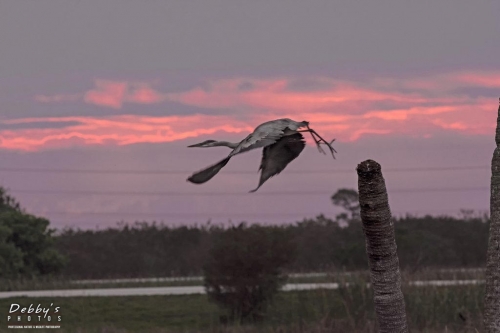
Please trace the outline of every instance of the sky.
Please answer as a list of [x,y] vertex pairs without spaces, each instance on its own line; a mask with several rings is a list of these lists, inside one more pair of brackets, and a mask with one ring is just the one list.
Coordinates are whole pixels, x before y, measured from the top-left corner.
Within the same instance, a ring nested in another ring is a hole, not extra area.
[[[323,214],[332,218],[341,211],[332,205],[330,196],[340,188],[357,188],[356,165],[369,158],[381,163],[393,214],[456,214],[462,209],[488,212],[490,171],[500,89],[500,2],[492,0],[392,1],[200,1],[60,0],[35,1],[0,1],[0,181],[28,212],[48,218],[53,227],[106,228],[119,222],[156,221],[171,225],[238,222],[289,223]],[[299,121],[306,120],[326,139],[335,139],[336,159],[320,154],[309,137],[306,150],[279,175],[267,181],[257,193],[247,193],[258,184],[261,151],[256,150],[237,156],[207,184],[195,185],[185,181],[189,175],[224,158],[229,148],[186,148],[191,144],[211,139],[239,142],[262,122],[284,117]]]

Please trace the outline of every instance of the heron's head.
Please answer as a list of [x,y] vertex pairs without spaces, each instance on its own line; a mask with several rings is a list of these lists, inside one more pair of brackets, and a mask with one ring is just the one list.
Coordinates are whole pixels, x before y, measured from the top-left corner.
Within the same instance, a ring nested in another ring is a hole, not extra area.
[[212,140],[207,140],[200,143],[187,146],[189,147],[214,147],[217,142],[218,141]]
[[309,122],[307,121],[302,121],[303,126],[308,126],[309,124]]

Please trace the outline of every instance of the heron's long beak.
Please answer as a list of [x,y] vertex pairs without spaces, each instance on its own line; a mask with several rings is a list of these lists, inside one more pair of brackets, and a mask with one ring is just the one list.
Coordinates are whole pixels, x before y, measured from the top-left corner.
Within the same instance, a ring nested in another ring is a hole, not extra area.
[[187,147],[203,147],[203,144],[205,143],[198,143],[196,144],[190,145]]

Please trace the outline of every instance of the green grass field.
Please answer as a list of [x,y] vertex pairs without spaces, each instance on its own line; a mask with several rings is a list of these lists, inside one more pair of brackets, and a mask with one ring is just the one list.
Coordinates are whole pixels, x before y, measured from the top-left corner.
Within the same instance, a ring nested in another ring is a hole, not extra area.
[[[0,299],[0,309],[2,316],[0,331],[13,332],[7,329],[6,317],[11,303],[17,303],[28,307],[30,303],[46,305],[53,303],[61,308],[62,330],[46,330],[50,332],[78,332],[82,333],[99,332],[119,333],[140,332],[282,332],[376,332],[372,292],[364,283],[359,283],[352,287],[347,287],[336,290],[321,290],[286,292],[279,293],[271,306],[264,321],[259,324],[241,326],[235,325],[226,326],[220,322],[220,317],[224,315],[223,311],[207,301],[207,295],[110,297],[95,297],[36,299],[20,298]],[[471,286],[437,287],[404,287],[404,291],[412,332],[481,332],[481,310],[485,286]]]

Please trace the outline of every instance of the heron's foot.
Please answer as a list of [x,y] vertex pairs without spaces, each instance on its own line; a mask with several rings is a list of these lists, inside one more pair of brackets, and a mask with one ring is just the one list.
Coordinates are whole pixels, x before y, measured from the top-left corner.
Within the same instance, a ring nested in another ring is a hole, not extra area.
[[[321,143],[320,141],[320,145],[322,143],[326,145],[330,151],[332,155],[332,156],[335,160],[335,155],[333,154],[338,152],[332,147],[332,143],[336,140],[334,139],[329,143],[325,141],[323,139]],[[322,148],[323,152],[325,151]]]
[[300,132],[309,132],[315,142],[320,153],[327,154],[321,146],[321,144],[325,144],[327,146],[331,153],[333,158],[335,159],[335,157],[334,153],[338,152],[332,147],[332,143],[336,140],[334,139],[330,142],[328,142],[324,139],[316,132],[312,129],[310,129],[307,125],[307,130],[299,131]]
[[[334,153],[338,153],[337,152],[332,146],[332,145],[335,140],[334,138],[331,142],[328,142],[324,139],[316,132],[308,127],[307,127],[313,137],[313,138],[315,141],[319,151],[325,154],[326,154],[325,151],[321,148],[320,144],[324,144],[327,146],[331,153],[333,158],[335,159],[335,157]],[[315,136],[317,136],[318,139],[317,140]]]
[[321,146],[322,142],[321,141],[316,139],[313,134],[312,136],[314,140],[316,145],[319,152],[325,154],[326,156],[326,153],[322,147]]

